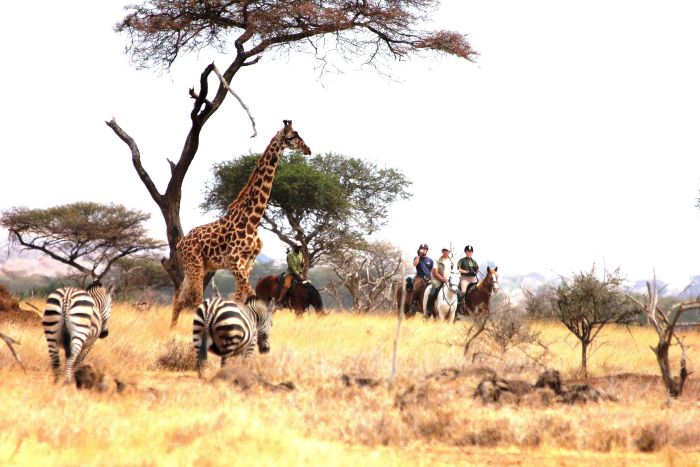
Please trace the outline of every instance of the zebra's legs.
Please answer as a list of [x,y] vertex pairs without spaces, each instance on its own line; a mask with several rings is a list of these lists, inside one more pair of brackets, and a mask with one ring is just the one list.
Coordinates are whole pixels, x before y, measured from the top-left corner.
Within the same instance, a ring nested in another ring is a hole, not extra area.
[[75,363],[79,356],[82,350],[83,345],[83,341],[79,338],[74,337],[71,341],[71,349],[70,356],[66,358],[66,372],[65,383],[70,384],[73,380],[73,371]]
[[88,345],[83,347],[82,351],[81,352],[76,359],[75,363],[74,368],[79,368],[88,354],[91,350],[91,349],[94,344],[90,344]]
[[48,341],[49,348],[48,350],[51,361],[52,368],[54,377],[54,383],[57,383],[60,378],[61,373],[60,368],[60,361],[59,352],[56,345],[55,341]]

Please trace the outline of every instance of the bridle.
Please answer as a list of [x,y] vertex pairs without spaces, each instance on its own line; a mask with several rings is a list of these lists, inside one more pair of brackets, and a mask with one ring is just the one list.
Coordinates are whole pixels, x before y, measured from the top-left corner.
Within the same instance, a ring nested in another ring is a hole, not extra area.
[[[447,288],[452,289],[453,285],[451,282],[452,277],[456,277],[455,273],[451,273],[447,283],[442,287],[441,288],[441,292],[443,297],[443,301],[447,303],[450,308],[451,308],[453,304],[455,304],[458,299],[458,296],[455,290],[454,294],[454,297],[452,301],[449,301],[447,297],[445,289]],[[454,286],[458,288],[459,286],[459,280],[455,286],[454,284]]]
[[482,278],[477,285],[477,288],[482,289],[486,288],[483,285],[488,275],[492,279],[491,286],[491,290],[489,291],[489,295],[493,296],[493,294],[497,293],[500,288],[498,281],[491,272],[487,275],[480,272],[477,273],[482,275]]

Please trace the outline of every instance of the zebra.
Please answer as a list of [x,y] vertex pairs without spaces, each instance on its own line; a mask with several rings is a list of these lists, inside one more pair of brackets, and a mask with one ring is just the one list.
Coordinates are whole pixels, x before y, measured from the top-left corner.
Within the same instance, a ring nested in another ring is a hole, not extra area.
[[65,367],[65,382],[70,384],[73,380],[73,369],[79,366],[85,358],[98,338],[105,338],[108,334],[108,320],[111,312],[112,302],[111,298],[112,288],[105,289],[99,281],[95,281],[85,290],[79,288],[69,287],[60,288],[49,294],[42,321],[44,331],[48,346],[48,350],[54,375],[54,383],[58,382],[61,373],[58,347],[59,343],[63,346],[66,360]]
[[244,361],[252,356],[256,343],[260,353],[270,352],[269,336],[272,323],[272,314],[264,301],[250,296],[243,305],[238,305],[232,302],[217,298],[206,299],[196,310],[193,322],[193,344],[197,358],[197,368],[198,376],[202,378],[202,367],[207,358],[208,350],[221,357],[221,367],[224,367],[228,358],[242,354]]

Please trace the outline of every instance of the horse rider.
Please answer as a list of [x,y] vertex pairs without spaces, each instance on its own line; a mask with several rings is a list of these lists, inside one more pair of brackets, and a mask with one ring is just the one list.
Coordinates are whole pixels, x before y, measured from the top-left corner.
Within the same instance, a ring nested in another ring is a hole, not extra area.
[[295,278],[301,281],[306,280],[303,273],[304,269],[304,258],[301,250],[301,246],[299,243],[295,243],[292,248],[288,253],[286,259],[287,265],[287,269],[285,273],[284,280],[279,294],[276,301],[276,308],[279,308],[281,304],[292,284]]
[[459,260],[457,265],[460,276],[460,290],[463,296],[478,282],[477,278],[477,274],[479,271],[479,267],[477,261],[472,258],[473,254],[473,247],[470,245],[466,245],[464,249],[465,256]]
[[450,256],[450,249],[443,247],[441,251],[442,255],[436,262],[437,266],[433,269],[432,274],[433,278],[430,296],[428,297],[427,308],[424,312],[426,316],[430,314],[433,305],[437,297],[439,291],[448,281],[454,265],[451,257]]
[[413,283],[412,293],[410,303],[412,307],[414,302],[421,301],[420,295],[429,282],[434,265],[433,260],[427,256],[428,248],[428,244],[420,244],[416,256],[413,261],[413,266],[416,267],[416,274]]

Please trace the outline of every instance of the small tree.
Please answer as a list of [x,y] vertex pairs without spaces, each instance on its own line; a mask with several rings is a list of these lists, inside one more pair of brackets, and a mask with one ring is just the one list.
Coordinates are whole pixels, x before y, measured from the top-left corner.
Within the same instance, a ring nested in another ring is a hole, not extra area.
[[579,341],[581,345],[581,366],[584,376],[587,377],[587,360],[589,348],[602,329],[609,324],[628,324],[634,321],[639,312],[627,300],[621,290],[621,280],[617,271],[613,274],[606,274],[603,280],[597,279],[594,268],[589,272],[582,272],[575,275],[570,279],[562,278],[561,284],[554,289],[550,297],[552,307],[557,317]]
[[[687,368],[686,351],[684,343],[675,333],[675,327],[682,314],[686,311],[694,309],[700,309],[700,301],[688,301],[677,303],[665,312],[659,305],[659,295],[656,282],[655,273],[653,283],[647,282],[647,294],[643,303],[630,295],[627,297],[633,302],[645,313],[647,320],[657,333],[659,340],[657,346],[651,348],[656,356],[662,378],[670,397],[676,398],[682,394],[684,384],[689,374]],[[674,338],[681,349],[681,356],[678,382],[673,377],[669,357],[669,352]]]
[[45,209],[31,209],[23,207],[16,207],[0,213],[0,224],[9,229],[10,241],[25,249],[38,250],[48,255],[52,258],[77,270],[83,282],[87,279],[99,280],[106,275],[117,261],[127,256],[162,248],[162,244],[148,237],[144,223],[151,216],[138,210],[131,210],[121,205],[110,204],[106,205],[90,202],[79,202]]
[[367,312],[379,309],[387,309],[392,308],[394,297],[392,286],[402,274],[404,267],[403,254],[398,248],[387,242],[371,242],[354,247],[341,249],[329,255],[328,263],[352,297],[354,310]]
[[163,268],[159,258],[152,256],[130,257],[121,257],[114,265],[110,277],[114,278],[117,292],[122,298],[131,299],[138,295],[145,290],[151,290],[163,287],[168,287],[172,286],[170,279],[166,272]]
[[[291,153],[283,157],[278,166],[267,209],[263,215],[261,227],[275,234],[280,240],[289,245],[299,242],[306,261],[306,270],[320,262],[332,252],[363,244],[363,236],[370,235],[386,223],[386,208],[398,198],[408,199],[411,195],[407,190],[411,183],[399,170],[391,168],[380,168],[375,164],[359,159],[330,153],[309,158],[299,154]],[[233,160],[216,164],[213,169],[213,179],[207,187],[202,209],[225,212],[229,204],[246,184],[258,158],[259,154],[250,154]]]

